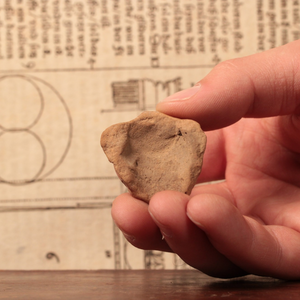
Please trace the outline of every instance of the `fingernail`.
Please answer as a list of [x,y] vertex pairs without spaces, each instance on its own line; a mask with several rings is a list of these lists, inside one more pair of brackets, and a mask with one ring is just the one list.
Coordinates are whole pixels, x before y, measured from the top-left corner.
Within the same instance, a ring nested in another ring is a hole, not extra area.
[[124,237],[130,242],[131,242],[131,243],[135,241],[136,239],[134,236],[130,235],[127,234],[123,232]]
[[168,227],[162,224],[158,221],[157,220],[149,210],[149,213],[152,218],[155,222],[157,226],[158,226],[160,230],[162,235],[162,239],[168,238],[172,238],[173,234],[172,230]]
[[166,238],[172,238],[173,236],[172,232],[170,230],[163,227],[160,227],[161,232],[162,236],[162,240],[164,240]]
[[189,214],[188,212],[187,214],[188,218],[196,225],[200,228],[203,229],[204,229],[204,228],[203,224],[199,223],[199,222],[194,220]]
[[197,85],[192,87],[191,88],[180,91],[160,101],[161,102],[175,101],[182,100],[187,100],[194,96],[200,89],[201,87],[201,85]]

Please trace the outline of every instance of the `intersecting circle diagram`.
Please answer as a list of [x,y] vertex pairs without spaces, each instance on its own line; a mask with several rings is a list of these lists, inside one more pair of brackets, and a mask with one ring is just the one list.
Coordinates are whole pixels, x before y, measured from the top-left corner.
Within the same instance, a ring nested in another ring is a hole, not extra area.
[[0,182],[15,185],[20,185],[40,181],[49,175],[61,165],[65,158],[70,148],[72,135],[72,122],[69,110],[64,100],[61,96],[50,84],[39,78],[33,76],[17,75],[0,76]]

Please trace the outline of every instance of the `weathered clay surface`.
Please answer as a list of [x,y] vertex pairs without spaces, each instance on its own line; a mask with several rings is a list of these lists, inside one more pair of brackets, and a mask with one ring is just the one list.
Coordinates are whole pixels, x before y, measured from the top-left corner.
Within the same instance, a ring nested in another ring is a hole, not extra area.
[[101,145],[109,161],[113,163],[117,174],[121,180],[128,188],[134,197],[141,199],[147,202],[156,192],[166,190],[174,190],[189,194],[194,186],[201,171],[203,156],[206,144],[206,137],[199,124],[194,121],[177,119],[158,112],[144,112],[130,122],[116,124],[106,129],[101,136]]

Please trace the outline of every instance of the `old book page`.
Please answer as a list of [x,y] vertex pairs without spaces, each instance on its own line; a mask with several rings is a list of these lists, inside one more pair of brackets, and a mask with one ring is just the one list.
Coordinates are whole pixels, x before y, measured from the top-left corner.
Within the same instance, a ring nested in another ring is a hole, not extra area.
[[142,251],[129,245],[114,224],[110,215],[110,210],[113,199],[125,190],[99,145],[100,135],[105,128],[115,123],[130,120],[145,110],[154,110],[157,102],[172,93],[190,87],[204,76],[218,63],[227,59],[244,56],[275,47],[300,38],[300,0],[75,0],[0,0],[0,269],[75,269],[188,268],[177,256],[156,251]]

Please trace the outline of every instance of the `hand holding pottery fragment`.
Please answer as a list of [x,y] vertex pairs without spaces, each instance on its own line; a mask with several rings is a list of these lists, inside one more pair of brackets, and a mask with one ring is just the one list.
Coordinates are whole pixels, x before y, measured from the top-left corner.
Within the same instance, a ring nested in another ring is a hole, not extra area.
[[[197,120],[206,131],[209,142],[202,173],[198,180],[206,184],[194,188],[190,196],[174,191],[163,191],[155,194],[148,205],[126,193],[119,195],[114,201],[112,208],[112,218],[129,242],[140,249],[173,252],[189,265],[211,276],[228,278],[252,274],[275,277],[286,280],[300,280],[300,85],[300,39],[289,44],[260,53],[220,63],[194,86],[170,96],[157,104],[156,109],[163,113],[183,119]],[[181,151],[177,157],[177,145],[188,144],[183,128],[174,126],[174,133],[165,129],[155,134],[155,142],[159,142],[158,135],[164,137],[167,132],[172,136],[170,146],[166,145],[162,161],[166,163],[171,156],[175,159],[159,174],[166,180],[176,177],[186,179],[188,172],[180,165],[180,158],[190,157],[190,148]],[[160,172],[156,170],[156,159],[147,171]],[[143,155],[150,154],[151,142]],[[145,141],[150,140],[147,136],[149,132],[145,130]],[[196,151],[202,152],[202,147],[195,146]],[[190,159],[182,165],[190,167]],[[134,140],[129,139],[133,150]],[[175,137],[178,127],[180,131]]]

